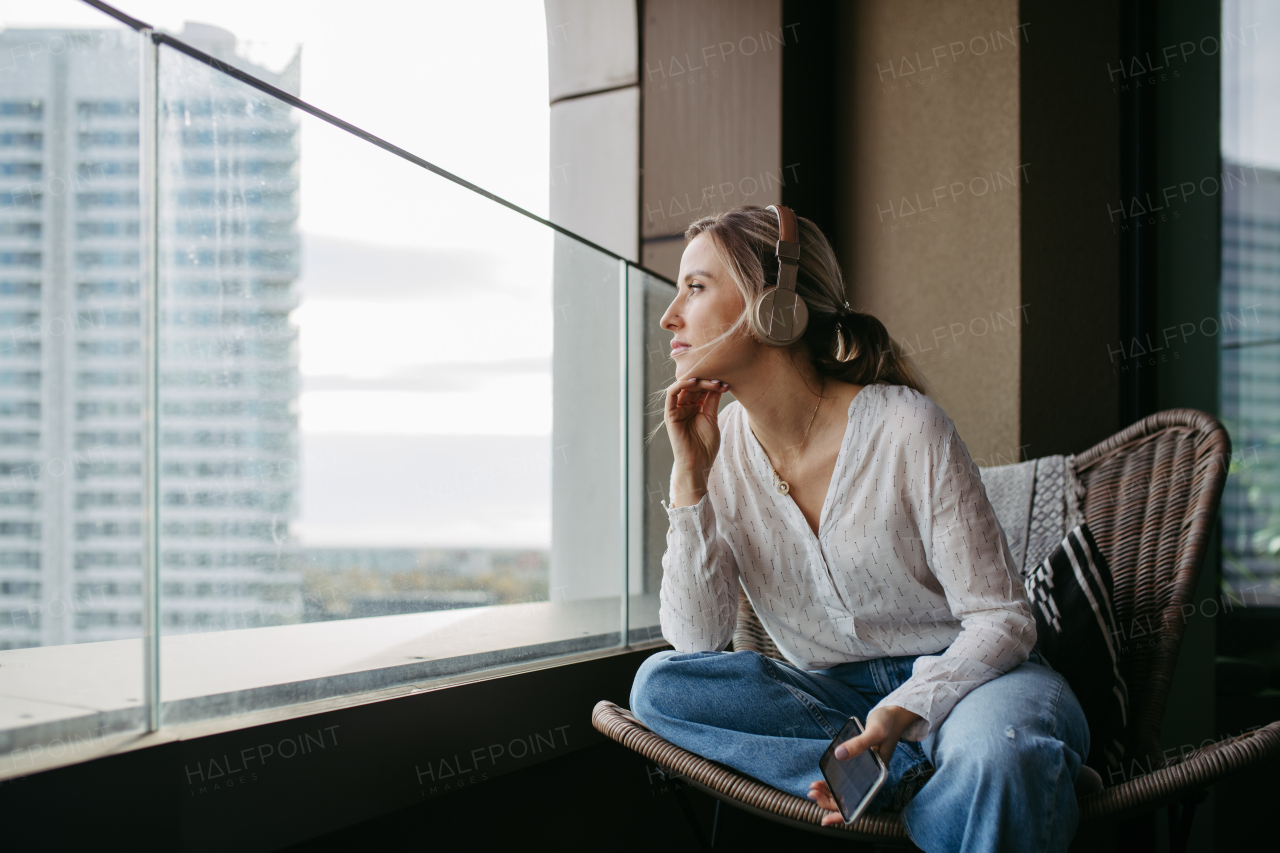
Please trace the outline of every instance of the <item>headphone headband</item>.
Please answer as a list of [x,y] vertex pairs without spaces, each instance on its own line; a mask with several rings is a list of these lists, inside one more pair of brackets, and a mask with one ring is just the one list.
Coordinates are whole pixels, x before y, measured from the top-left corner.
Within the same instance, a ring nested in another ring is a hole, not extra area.
[[794,291],[800,253],[800,248],[798,240],[796,219],[792,210],[786,206],[772,205],[766,209],[773,211],[778,218],[779,230],[779,238],[775,247],[775,255],[778,261],[778,288]]

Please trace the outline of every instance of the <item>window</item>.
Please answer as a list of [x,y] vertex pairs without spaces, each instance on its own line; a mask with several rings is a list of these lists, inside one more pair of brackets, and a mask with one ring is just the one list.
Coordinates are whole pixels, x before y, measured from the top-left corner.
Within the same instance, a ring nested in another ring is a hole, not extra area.
[[[137,538],[141,532],[141,524],[136,521],[92,521],[88,522],[76,522],[75,527],[75,540],[82,541],[100,539],[108,539],[124,537]],[[39,532],[37,525],[35,538],[38,538]]]
[[135,508],[141,506],[141,494],[135,491],[130,492],[77,492],[75,496],[75,509],[98,508]]
[[42,265],[42,254],[38,252],[14,252],[0,251],[0,267],[19,267],[33,269],[39,269]]
[[136,130],[98,130],[79,133],[77,137],[78,147],[82,150],[97,148],[129,147],[137,148],[140,136]]
[[42,233],[41,223],[35,222],[8,221],[0,223],[0,237],[24,238],[38,240]]
[[[30,280],[24,281],[0,280],[0,296],[15,296],[38,297],[40,294],[40,282]],[[0,322],[4,322],[2,318],[0,314]]]
[[[77,342],[76,350],[79,357],[86,360],[91,360],[103,357],[129,357],[138,356],[141,351],[140,341],[134,340],[98,340],[90,339]],[[135,372],[128,374],[106,374],[114,377],[123,375],[129,377],[124,384],[137,384],[140,380],[140,374]],[[112,380],[102,384],[123,384],[118,381]],[[92,374],[82,374],[87,377]]]
[[24,327],[36,323],[40,317],[40,313],[33,311],[6,311],[0,310],[0,328]]
[[119,207],[136,208],[139,202],[139,193],[134,190],[107,190],[102,191],[78,193],[76,197],[78,209],[83,210]]
[[43,149],[43,134],[38,132],[0,132],[0,148],[8,147],[35,150]]
[[116,447],[120,446],[135,447],[141,445],[141,434],[137,431],[103,431],[101,432],[76,432],[75,437],[75,447],[79,450],[86,450],[94,448]]
[[40,403],[36,401],[22,400],[0,399],[0,417],[35,419],[40,418]]
[[[652,382],[643,335],[669,300],[667,283],[462,181],[387,150],[171,46],[107,24],[80,39],[59,73],[34,75],[1,103],[40,104],[14,120],[43,120],[45,103],[75,104],[65,139],[15,122],[0,132],[0,158],[12,180],[0,192],[0,351],[0,496],[0,577],[21,618],[0,623],[0,648],[60,647],[66,652],[49,671],[48,717],[25,724],[29,740],[101,725],[63,692],[89,665],[80,644],[122,650],[111,660],[113,697],[141,695],[167,726],[226,713],[252,685],[236,679],[248,660],[278,662],[282,684],[299,680],[274,642],[311,622],[362,661],[381,653],[378,627],[411,625],[424,644],[409,673],[399,664],[378,669],[379,684],[406,683],[648,640],[657,619],[655,554],[639,532],[658,505],[650,498],[670,472],[640,449],[642,401]],[[163,672],[220,673],[207,696],[164,680],[148,695],[136,646],[110,643],[142,637],[151,588],[165,639],[202,631],[202,643],[163,643]],[[371,683],[364,673],[305,674],[325,697],[359,694]],[[72,160],[76,172],[65,192],[18,186],[48,177],[47,151]],[[288,92],[298,89],[285,64],[267,65],[241,56],[244,72]],[[298,691],[255,690],[254,709],[295,702]],[[140,70],[157,75],[157,103],[136,98]],[[41,598],[55,577],[66,589],[54,607]],[[586,526],[574,522],[583,507],[610,521]],[[221,643],[220,632],[274,628]],[[158,510],[154,528],[142,511],[150,493]],[[543,169],[545,151],[514,152]],[[154,160],[141,133],[158,126]],[[141,187],[156,186],[155,220]],[[145,309],[152,294],[158,306],[155,329]],[[0,30],[0,56],[14,37]]]
[[24,118],[38,120],[43,119],[43,103],[37,100],[32,101],[0,101],[0,117],[11,118]]
[[[103,400],[83,400],[76,403],[76,419],[80,421],[97,418],[110,419],[120,418],[135,421],[141,417],[141,402],[131,401]],[[117,342],[122,346],[134,347],[138,343],[135,341]]]
[[111,117],[136,118],[139,113],[139,102],[135,100],[129,101],[78,101],[76,107],[78,116],[82,118],[92,118]]
[[[135,220],[112,220],[108,221],[81,221],[76,223],[77,239],[84,239],[96,237],[134,237],[138,236],[139,221]],[[136,265],[137,258],[133,257],[133,264],[123,264],[126,265]]]
[[76,171],[78,180],[82,182],[91,182],[99,178],[119,176],[136,178],[138,174],[139,164],[137,160],[112,160],[97,162],[81,162],[77,164]]
[[216,175],[224,177],[251,176],[276,179],[293,176],[295,169],[295,160],[273,160],[257,159],[239,160],[187,159],[182,162],[183,175],[187,177],[206,177]]
[[12,387],[17,388],[39,388],[41,376],[40,371],[0,371],[0,388]]
[[76,380],[78,386],[82,388],[95,388],[129,386],[138,386],[141,381],[141,374],[137,371],[123,371],[119,370],[103,371],[82,371],[77,373]]
[[0,551],[0,566],[7,568],[18,568],[39,570],[41,561],[39,552],[16,550]]
[[1222,499],[1223,582],[1234,598],[1251,606],[1280,607],[1280,145],[1273,120],[1280,111],[1280,93],[1273,84],[1280,72],[1275,46],[1259,44],[1257,32],[1280,26],[1280,15],[1272,5],[1234,1],[1223,4],[1223,32],[1243,33],[1238,49],[1223,52],[1221,141],[1223,168],[1220,369],[1222,418],[1232,440],[1231,472]]
[[[77,298],[86,299],[98,297],[137,297],[139,293],[139,282],[135,280],[95,280],[77,282]],[[137,236],[136,228],[132,233],[122,232],[122,236]]]
[[33,450],[40,449],[40,433],[31,431],[12,431],[0,430],[0,448],[23,448]]
[[5,162],[0,164],[0,176],[26,179],[31,180],[39,180],[42,175],[42,164],[38,162]]
[[141,566],[141,554],[136,551],[117,552],[111,551],[77,551],[75,558],[75,569],[86,569],[104,567],[113,568],[118,567],[137,568]]
[[24,522],[0,521],[0,537],[14,537],[31,540],[39,540],[41,536],[41,525],[37,522]]
[[0,340],[0,358],[38,359],[41,351],[39,341],[23,340]]
[[[183,147],[194,148],[218,146],[250,146],[269,149],[288,148],[293,144],[294,132],[288,129],[252,129],[238,128],[217,130],[210,129],[182,131],[178,137]],[[284,110],[276,110],[276,116],[282,114]],[[270,117],[268,113],[259,113],[265,118]]]

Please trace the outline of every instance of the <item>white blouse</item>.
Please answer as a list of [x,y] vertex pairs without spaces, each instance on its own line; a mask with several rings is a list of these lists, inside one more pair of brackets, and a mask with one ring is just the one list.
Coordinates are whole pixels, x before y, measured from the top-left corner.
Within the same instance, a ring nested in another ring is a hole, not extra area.
[[793,498],[777,492],[767,455],[750,429],[745,411],[737,400],[718,413],[722,444],[708,476],[708,493],[695,505],[674,508],[662,501],[670,519],[660,597],[663,635],[679,652],[723,650],[733,637],[739,582],[781,654],[799,668],[811,671],[884,656],[918,655],[911,677],[878,704],[904,707],[922,717],[903,733],[904,740],[920,740],[935,730],[963,695],[1025,661],[1036,641],[1035,623],[1003,532],[974,465],[950,418],[929,398],[905,386],[881,383],[865,386],[850,403],[846,430],[815,535]]

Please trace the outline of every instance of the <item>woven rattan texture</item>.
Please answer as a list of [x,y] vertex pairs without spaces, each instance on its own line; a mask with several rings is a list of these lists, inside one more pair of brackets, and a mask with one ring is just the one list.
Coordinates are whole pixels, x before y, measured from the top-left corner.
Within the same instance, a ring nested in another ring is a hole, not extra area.
[[[1168,760],[1161,753],[1158,736],[1183,630],[1182,606],[1191,600],[1225,481],[1231,446],[1225,430],[1215,418],[1194,409],[1174,409],[1151,415],[1074,458],[1085,492],[1083,514],[1116,579],[1113,605],[1121,628],[1122,670],[1131,696],[1125,768],[1109,775],[1110,788],[1079,798],[1082,821],[1111,821],[1147,811],[1207,786],[1240,767],[1280,756],[1280,722]],[[823,812],[814,804],[775,789],[677,747],[645,728],[629,712],[602,701],[593,711],[593,725],[605,735],[679,775],[740,804],[802,823],[819,825]],[[734,651],[753,650],[775,659],[781,657],[740,588],[738,620],[733,637]],[[896,812],[860,818],[847,832],[893,844],[911,846]]]
[[1223,740],[1182,757],[1174,757],[1168,765],[1130,778],[1121,783],[1080,798],[1081,821],[1114,821],[1137,815],[1181,798],[1219,780],[1239,768],[1280,756],[1280,721],[1260,729]]
[[1121,668],[1130,696],[1129,722],[1126,731],[1126,756],[1158,757],[1160,728],[1185,624],[1182,608],[1193,596],[1225,480],[1231,445],[1224,427],[1213,417],[1195,410],[1175,409],[1151,415],[1076,457],[1077,471],[1085,487],[1084,516],[1112,570]]
[[739,589],[738,614],[732,641],[734,651],[750,650],[771,658],[782,660],[782,656],[764,628],[740,584]]

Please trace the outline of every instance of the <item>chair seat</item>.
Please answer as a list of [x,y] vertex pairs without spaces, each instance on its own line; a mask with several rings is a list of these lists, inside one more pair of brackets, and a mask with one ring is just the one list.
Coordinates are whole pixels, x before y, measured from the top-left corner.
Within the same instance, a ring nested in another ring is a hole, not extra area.
[[[824,810],[815,803],[770,787],[731,768],[682,749],[649,730],[627,710],[609,701],[600,701],[593,710],[592,723],[605,736],[638,753],[694,787],[735,806],[770,819],[821,834],[875,843],[879,846],[914,849],[897,812],[863,816],[849,826],[821,827]],[[1280,720],[1263,728],[1235,736],[1171,759],[1162,766],[1145,768],[1143,774],[1079,798],[1081,822],[1110,823],[1188,798],[1237,769],[1280,756]]]

